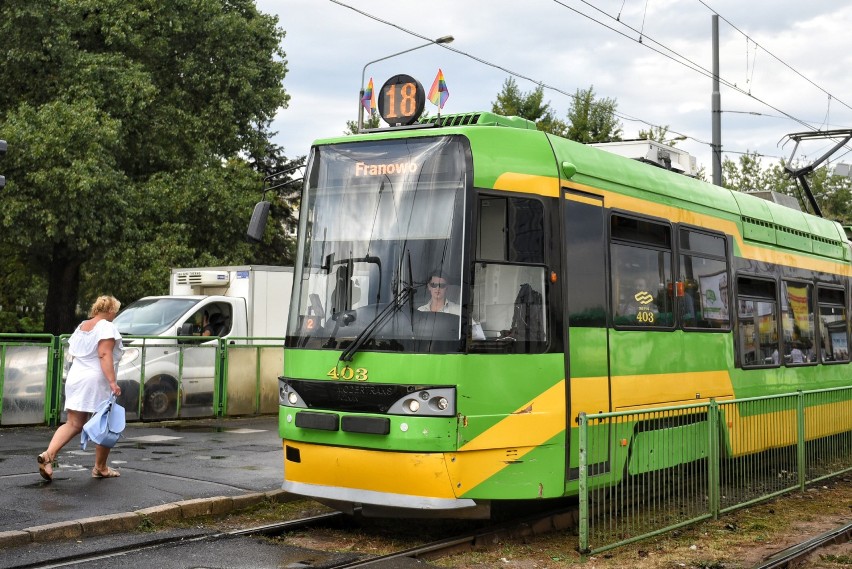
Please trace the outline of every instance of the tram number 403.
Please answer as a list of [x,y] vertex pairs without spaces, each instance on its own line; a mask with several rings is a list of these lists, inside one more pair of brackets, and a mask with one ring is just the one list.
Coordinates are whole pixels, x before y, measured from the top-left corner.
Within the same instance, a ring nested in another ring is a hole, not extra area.
[[655,316],[653,312],[649,310],[640,310],[636,316],[636,320],[641,323],[655,323]]
[[365,368],[352,368],[348,365],[341,368],[335,367],[330,370],[326,375],[331,378],[337,380],[352,381],[350,380],[361,381],[368,381],[368,370]]

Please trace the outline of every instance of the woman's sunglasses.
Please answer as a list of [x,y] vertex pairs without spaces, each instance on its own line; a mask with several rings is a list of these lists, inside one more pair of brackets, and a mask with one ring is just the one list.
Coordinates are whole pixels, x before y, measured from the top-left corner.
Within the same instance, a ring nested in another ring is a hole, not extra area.
[[446,288],[447,284],[448,283],[442,283],[430,282],[429,285],[430,288],[437,288],[441,289]]

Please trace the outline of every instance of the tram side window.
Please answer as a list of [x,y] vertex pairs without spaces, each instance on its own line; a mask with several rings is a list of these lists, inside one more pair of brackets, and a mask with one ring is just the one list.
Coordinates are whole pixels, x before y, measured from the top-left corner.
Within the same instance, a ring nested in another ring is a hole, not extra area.
[[614,317],[613,322],[616,327],[661,328],[672,328],[674,321],[673,314],[671,228],[665,224],[618,215],[613,215],[611,219],[611,262]]
[[784,357],[783,362],[787,365],[799,365],[816,362],[815,345],[815,318],[813,308],[813,285],[809,283],[804,283],[789,281],[782,281],[782,297],[781,316],[783,335]]
[[677,284],[677,295],[680,300],[679,314],[685,328],[690,329],[729,330],[730,324],[728,277],[728,270],[726,258],[726,246],[724,237],[682,228],[679,233],[681,249],[679,273],[680,280]]
[[737,283],[737,301],[740,357],[743,367],[750,367],[779,365],[781,358],[779,350],[776,290],[775,281],[745,277],[739,277]]
[[477,245],[477,259],[484,259],[525,263],[544,263],[544,213],[543,204],[538,200],[489,196],[481,196],[479,203],[479,221]]
[[825,363],[840,362],[849,362],[849,353],[847,327],[845,290],[819,287],[818,292],[821,361]]
[[471,318],[481,326],[484,338],[474,338],[473,350],[524,353],[543,352],[547,345],[547,304],[545,282],[546,268],[544,264],[544,208],[541,200],[483,195],[479,201],[479,216]]

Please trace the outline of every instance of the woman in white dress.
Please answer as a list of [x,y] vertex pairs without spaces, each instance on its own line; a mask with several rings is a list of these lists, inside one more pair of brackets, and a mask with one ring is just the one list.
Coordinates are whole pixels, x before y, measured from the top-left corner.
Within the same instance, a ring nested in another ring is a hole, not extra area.
[[[109,398],[111,394],[120,395],[121,390],[116,381],[118,363],[124,350],[120,333],[112,322],[120,308],[120,302],[112,296],[100,296],[91,307],[90,318],[79,325],[70,338],[68,350],[73,359],[65,384],[65,409],[67,413],[67,422],[60,426],[54,434],[47,450],[37,457],[40,475],[49,482],[53,476],[53,464],[58,453],[67,443],[80,434],[85,423],[100,403]],[[110,478],[120,476],[119,472],[107,466],[107,459],[111,449],[97,445],[95,453],[95,465],[91,476],[95,478]]]

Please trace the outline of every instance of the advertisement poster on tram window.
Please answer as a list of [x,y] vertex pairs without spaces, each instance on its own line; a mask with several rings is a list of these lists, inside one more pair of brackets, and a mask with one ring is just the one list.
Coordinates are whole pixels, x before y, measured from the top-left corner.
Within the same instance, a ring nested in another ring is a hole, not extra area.
[[797,286],[785,283],[786,293],[786,298],[782,296],[782,311],[786,311],[788,307],[792,311],[794,321],[802,333],[809,332],[811,328],[808,290],[807,286]]
[[847,338],[845,332],[830,332],[830,335],[832,347],[832,351],[836,360],[845,360],[847,357]]
[[726,321],[729,319],[728,308],[727,273],[723,272],[713,274],[700,276],[699,282],[702,304],[702,309],[703,315],[706,320],[711,320]]

